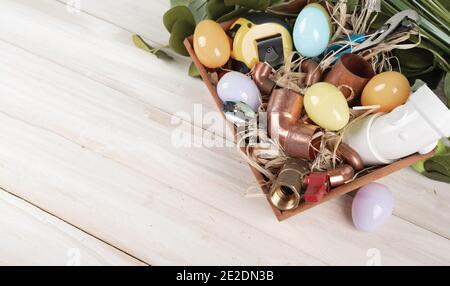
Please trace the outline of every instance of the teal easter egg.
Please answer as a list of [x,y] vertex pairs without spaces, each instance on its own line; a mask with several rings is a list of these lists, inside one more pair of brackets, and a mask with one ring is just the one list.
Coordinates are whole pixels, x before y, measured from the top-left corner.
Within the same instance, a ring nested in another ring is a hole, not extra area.
[[328,46],[332,33],[331,23],[329,15],[325,8],[317,3],[306,5],[298,16],[293,31],[294,45],[298,52],[307,57],[315,57],[323,53]]

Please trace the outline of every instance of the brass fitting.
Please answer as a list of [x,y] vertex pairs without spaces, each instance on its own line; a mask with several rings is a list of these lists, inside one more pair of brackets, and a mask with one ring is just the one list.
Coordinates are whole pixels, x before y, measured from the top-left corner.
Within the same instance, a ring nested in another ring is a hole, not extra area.
[[301,201],[302,196],[304,176],[310,172],[309,165],[307,161],[301,159],[289,158],[279,173],[269,192],[269,200],[275,207],[283,211],[290,210],[297,208]]

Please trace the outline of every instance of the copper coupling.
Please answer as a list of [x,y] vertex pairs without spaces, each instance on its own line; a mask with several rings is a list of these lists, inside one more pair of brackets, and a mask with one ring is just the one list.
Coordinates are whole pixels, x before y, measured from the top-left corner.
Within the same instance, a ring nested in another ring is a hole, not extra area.
[[310,172],[310,168],[308,162],[301,159],[289,158],[279,173],[277,178],[271,187],[269,194],[269,201],[277,208],[283,211],[291,210],[297,208],[302,200],[304,185],[304,177]]
[[346,54],[341,57],[339,61],[331,70],[326,77],[325,81],[332,84],[341,89],[342,92],[346,98],[350,98],[353,94],[353,98],[358,98],[362,93],[364,88],[370,79],[376,75],[371,64],[362,57],[356,54]]

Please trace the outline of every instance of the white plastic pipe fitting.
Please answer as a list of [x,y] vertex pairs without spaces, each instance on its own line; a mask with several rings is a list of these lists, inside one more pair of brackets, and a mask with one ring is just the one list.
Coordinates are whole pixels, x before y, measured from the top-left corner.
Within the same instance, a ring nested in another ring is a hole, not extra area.
[[417,152],[424,154],[433,150],[436,146],[439,139],[443,138],[450,137],[450,111],[433,92],[431,89],[424,85],[411,95],[408,101],[403,105],[398,107],[389,113],[380,113],[373,115],[350,126],[344,137],[344,142],[354,148],[359,154],[363,160],[366,166],[385,164],[389,164],[397,160]]

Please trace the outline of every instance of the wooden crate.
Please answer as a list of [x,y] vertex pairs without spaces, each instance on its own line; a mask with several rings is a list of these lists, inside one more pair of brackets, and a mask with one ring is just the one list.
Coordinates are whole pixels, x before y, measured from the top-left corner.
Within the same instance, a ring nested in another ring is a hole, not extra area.
[[[268,199],[268,201],[274,213],[279,221],[284,220],[300,213],[327,201],[349,193],[358,189],[372,182],[382,178],[422,160],[432,157],[434,155],[434,151],[424,155],[416,154],[382,167],[378,168],[363,176],[358,178],[353,181],[339,187],[332,189],[319,203],[308,203],[302,202],[297,209],[286,211],[281,211],[272,205]],[[223,112],[223,104],[217,93],[216,88],[210,80],[207,69],[201,64],[193,48],[193,38],[192,36],[184,40],[184,44],[189,54],[197,68],[202,78],[213,98],[219,111],[227,122]],[[258,182],[263,182],[264,178],[262,174],[250,165],[249,166]],[[260,184],[260,188],[265,194],[269,194],[269,187],[263,184]],[[228,29],[234,21],[229,21],[221,24],[225,31]],[[234,125],[227,123],[235,135],[236,135]]]

